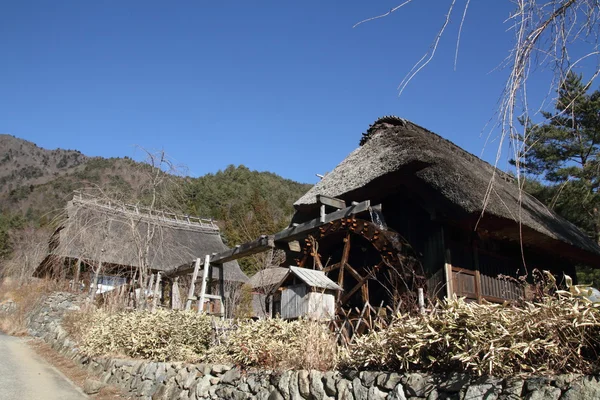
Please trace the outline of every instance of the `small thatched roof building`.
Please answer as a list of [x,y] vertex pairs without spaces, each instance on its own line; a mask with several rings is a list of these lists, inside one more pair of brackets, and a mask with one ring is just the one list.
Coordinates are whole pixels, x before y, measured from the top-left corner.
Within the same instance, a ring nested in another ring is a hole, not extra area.
[[[221,238],[219,229],[212,221],[142,209],[136,206],[117,204],[76,193],[66,208],[66,218],[51,238],[49,255],[41,265],[38,274],[59,260],[61,265],[66,261],[80,260],[90,265],[102,262],[104,270],[125,270],[138,267],[144,263],[154,272],[167,272],[198,257],[227,250]],[[235,260],[224,264],[223,273],[223,280],[243,283],[249,281]],[[218,270],[213,268],[213,278],[220,279]]]
[[268,318],[272,316],[272,310],[268,305],[270,292],[279,284],[288,273],[290,269],[286,268],[274,266],[260,270],[251,277],[248,283],[252,289],[252,308],[254,317],[263,318]]
[[279,284],[289,271],[289,268],[279,267],[269,267],[271,268],[266,268],[259,271],[251,277],[248,283],[252,288],[254,292],[255,291],[261,292],[262,291],[268,292],[274,287]]

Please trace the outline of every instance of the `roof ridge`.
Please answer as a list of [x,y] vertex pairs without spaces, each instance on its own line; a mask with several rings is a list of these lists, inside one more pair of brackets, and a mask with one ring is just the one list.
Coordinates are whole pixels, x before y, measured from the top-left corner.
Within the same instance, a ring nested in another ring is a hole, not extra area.
[[187,215],[181,215],[160,210],[147,208],[139,206],[96,197],[80,191],[74,191],[72,203],[86,206],[109,212],[142,219],[149,221],[156,221],[160,224],[165,225],[169,225],[187,230],[218,233],[220,230],[213,220]]
[[363,133],[360,141],[358,145],[362,146],[367,143],[375,132],[375,128],[376,126],[384,123],[389,124],[395,126],[406,126],[407,120],[397,116],[393,115],[387,115],[378,118],[374,123],[369,125],[367,132]]

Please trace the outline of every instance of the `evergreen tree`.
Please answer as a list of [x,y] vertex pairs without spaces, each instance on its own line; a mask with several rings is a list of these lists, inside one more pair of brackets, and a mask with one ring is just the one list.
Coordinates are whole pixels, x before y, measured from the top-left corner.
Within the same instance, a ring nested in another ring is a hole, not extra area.
[[600,195],[598,191],[600,183],[600,91],[588,92],[588,87],[582,83],[582,77],[571,72],[560,87],[554,113],[544,112],[547,123],[535,126],[529,121],[525,121],[527,136],[519,138],[525,145],[524,150],[519,159],[520,167],[523,172],[541,177],[548,185],[537,185],[534,194],[560,214],[582,228],[599,243],[600,239]]

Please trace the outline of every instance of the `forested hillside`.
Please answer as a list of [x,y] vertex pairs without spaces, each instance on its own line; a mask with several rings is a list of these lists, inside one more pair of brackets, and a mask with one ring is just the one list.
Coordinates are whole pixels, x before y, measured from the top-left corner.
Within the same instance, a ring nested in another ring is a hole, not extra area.
[[[3,134],[0,138],[0,156],[4,153],[0,178],[0,258],[9,256],[24,228],[31,229],[47,228],[50,232],[56,223],[55,219],[72,196],[74,190],[88,190],[94,194],[106,196],[131,203],[146,203],[152,188],[153,169],[150,164],[137,162],[127,158],[89,158],[76,151],[42,149],[32,143]],[[272,173],[253,171],[242,165],[236,166],[231,165],[224,170],[196,178],[185,176],[174,170],[162,170],[169,175],[169,198],[159,204],[175,212],[216,219],[226,242],[231,245],[254,239],[261,234],[272,233],[288,225],[293,210],[292,203],[311,187],[286,179]],[[247,261],[244,268],[253,269]]]

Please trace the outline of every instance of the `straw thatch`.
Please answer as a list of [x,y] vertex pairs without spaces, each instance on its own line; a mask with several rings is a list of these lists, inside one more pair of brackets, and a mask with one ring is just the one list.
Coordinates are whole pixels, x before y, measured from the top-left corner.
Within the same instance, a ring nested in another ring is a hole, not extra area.
[[[66,218],[51,239],[50,254],[59,258],[81,259],[87,262],[101,262],[105,265],[136,267],[141,265],[145,254],[147,254],[147,264],[152,271],[167,271],[204,255],[227,250],[220,236],[218,227],[212,223],[190,222],[188,218],[179,220],[141,212],[133,213],[124,207],[107,206],[101,203],[95,203],[75,198],[66,207]],[[224,263],[223,280],[238,282],[247,282],[248,278],[241,270],[237,261]],[[218,269],[213,269],[214,278],[220,279]],[[148,251],[143,250],[148,246]]]
[[299,214],[305,214],[316,206],[316,195],[320,194],[352,201],[380,198],[382,192],[391,193],[407,182],[417,183],[426,189],[430,200],[447,204],[453,213],[450,217],[456,220],[468,220],[472,228],[482,213],[487,190],[493,177],[493,187],[485,211],[485,215],[479,225],[479,229],[489,229],[495,235],[503,239],[517,240],[521,238],[518,221],[522,222],[522,239],[526,245],[551,248],[557,243],[567,244],[570,249],[585,255],[586,260],[598,263],[599,247],[574,225],[552,212],[536,199],[524,193],[520,193],[513,178],[447,140],[415,124],[396,117],[386,117],[377,121],[363,138],[363,145],[354,151],[294,204]]
[[267,318],[271,317],[271,312],[267,312],[267,308],[266,306],[270,291],[277,286],[289,272],[289,268],[277,267],[273,266],[268,268],[263,269],[254,274],[250,279],[248,283],[251,287],[253,292],[252,297],[252,305],[253,317],[262,318]]
[[259,271],[251,277],[248,283],[252,288],[253,290],[257,290],[266,289],[266,291],[270,291],[272,287],[279,284],[289,271],[289,268],[277,267],[270,267]]

